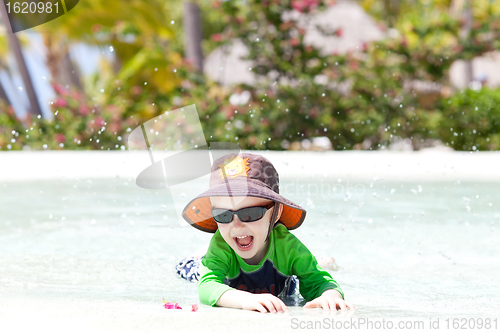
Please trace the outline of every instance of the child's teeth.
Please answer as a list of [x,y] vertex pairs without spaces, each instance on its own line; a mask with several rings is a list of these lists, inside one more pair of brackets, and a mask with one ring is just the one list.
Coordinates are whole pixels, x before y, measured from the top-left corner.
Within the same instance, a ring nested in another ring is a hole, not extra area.
[[[235,237],[237,240],[238,245],[244,248],[249,247],[252,242],[252,236],[248,235],[244,236],[237,236]],[[251,238],[248,240],[248,244],[244,244],[247,242],[245,241],[241,241],[240,243],[240,240],[245,239],[247,238]]]

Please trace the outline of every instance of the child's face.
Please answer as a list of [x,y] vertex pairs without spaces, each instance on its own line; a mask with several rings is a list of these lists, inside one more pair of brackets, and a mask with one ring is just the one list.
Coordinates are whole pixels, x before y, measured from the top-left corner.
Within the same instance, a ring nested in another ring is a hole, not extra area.
[[[266,211],[264,217],[259,220],[252,222],[242,222],[235,214],[231,223],[217,223],[219,231],[226,242],[246,263],[255,265],[259,263],[266,254],[268,247],[268,241],[266,241],[271,218],[274,207]],[[238,198],[234,204],[230,197],[210,197],[212,207],[226,209],[234,211],[244,208],[255,206],[263,206],[269,204],[271,200],[253,197]]]

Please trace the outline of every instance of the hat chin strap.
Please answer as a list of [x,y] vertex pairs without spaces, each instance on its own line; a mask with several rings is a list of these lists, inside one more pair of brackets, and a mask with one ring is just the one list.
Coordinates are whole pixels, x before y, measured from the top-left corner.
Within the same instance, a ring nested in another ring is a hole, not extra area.
[[279,210],[279,204],[276,202],[275,201],[273,212],[270,221],[268,232],[265,242],[267,242],[268,239],[273,228],[277,221],[277,218],[276,220]]

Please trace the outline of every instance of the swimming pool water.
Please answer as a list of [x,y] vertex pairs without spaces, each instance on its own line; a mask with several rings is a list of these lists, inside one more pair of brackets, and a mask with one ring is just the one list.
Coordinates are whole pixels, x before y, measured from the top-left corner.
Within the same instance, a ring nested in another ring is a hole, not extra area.
[[[500,309],[500,243],[498,235],[500,227],[500,183],[453,181],[431,182],[394,182],[381,180],[363,181],[322,176],[311,178],[296,176],[280,180],[281,194],[308,210],[305,223],[293,233],[318,257],[333,256],[340,268],[331,274],[358,309],[350,315],[368,317],[415,317],[498,316]],[[179,279],[174,274],[174,265],[212,237],[189,226],[182,227],[176,217],[172,201],[167,191],[138,189],[133,179],[79,179],[0,182],[0,307],[5,315],[11,309],[22,309],[28,303],[47,306],[44,318],[55,309],[71,309],[75,301],[85,305],[85,312],[94,307],[110,314],[100,319],[101,327],[119,327],[119,313],[142,313],[146,319],[151,308],[151,317],[174,326],[185,314],[176,315],[161,308],[163,298],[188,306],[198,302],[196,285]],[[222,318],[233,310],[212,308],[201,306],[199,312],[213,318]],[[321,311],[292,308],[290,314],[305,316],[323,316]],[[256,313],[236,312],[242,321],[253,321]],[[281,318],[273,324],[278,331],[281,324],[290,326],[290,319]]]

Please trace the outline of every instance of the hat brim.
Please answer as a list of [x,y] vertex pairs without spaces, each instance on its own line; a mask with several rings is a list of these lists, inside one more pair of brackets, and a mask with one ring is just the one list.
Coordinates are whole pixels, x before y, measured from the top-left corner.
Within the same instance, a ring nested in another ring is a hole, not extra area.
[[[279,220],[290,230],[298,228],[304,220],[306,215],[306,210],[280,195],[269,188],[258,184],[251,180],[230,180],[231,186],[226,183],[220,184],[213,187],[199,195],[188,203],[183,209],[182,216],[189,224],[198,229],[207,232],[213,233],[218,229],[217,224],[212,217],[210,197],[257,197],[274,201],[283,204],[283,211]],[[233,186],[241,182],[246,184],[239,184],[245,186]]]

